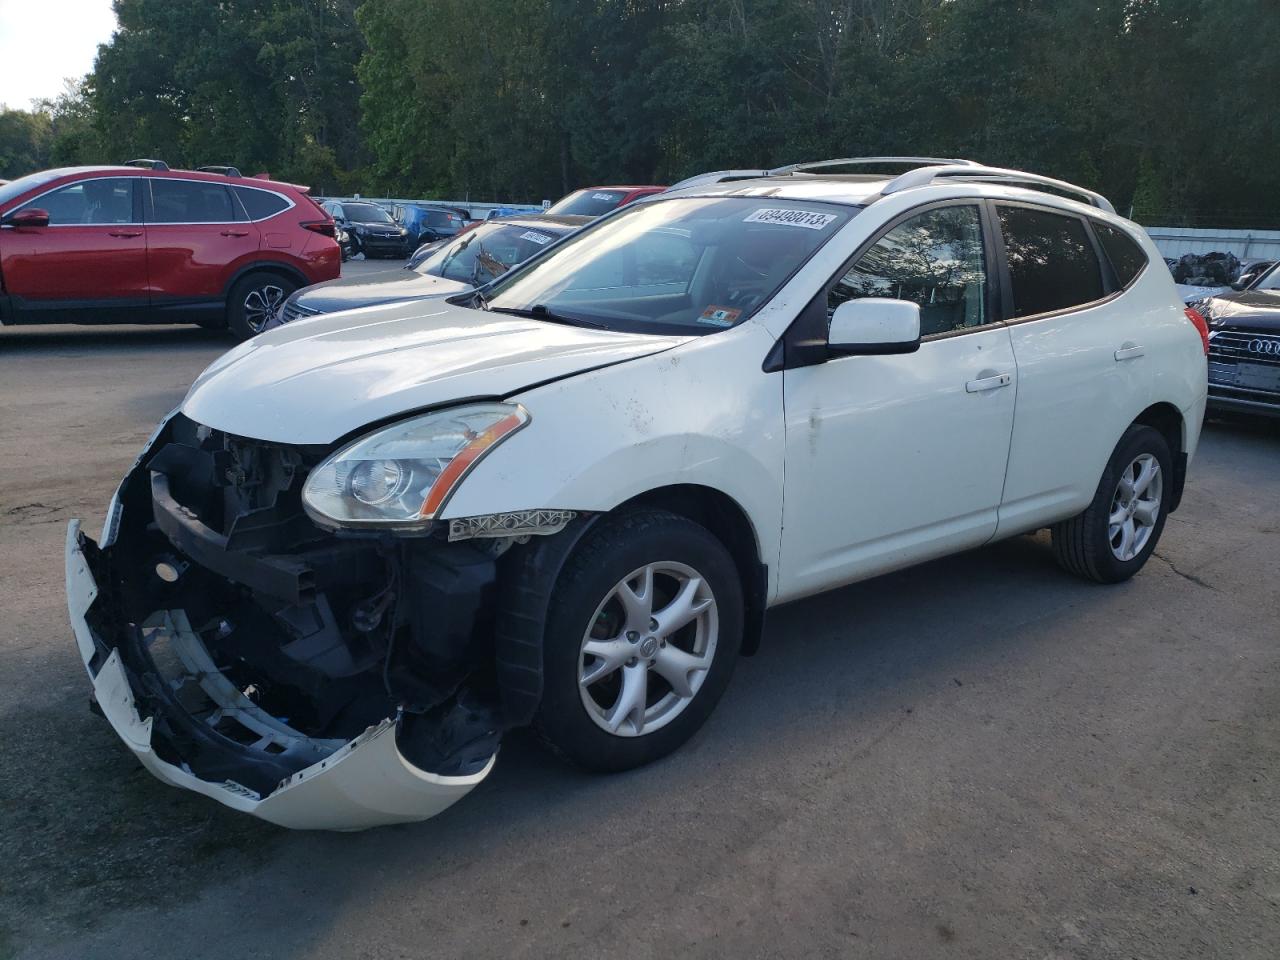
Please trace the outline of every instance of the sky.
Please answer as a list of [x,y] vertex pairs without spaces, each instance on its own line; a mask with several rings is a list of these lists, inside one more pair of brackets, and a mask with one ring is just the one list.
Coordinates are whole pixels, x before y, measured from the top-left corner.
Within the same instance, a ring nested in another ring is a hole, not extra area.
[[64,78],[80,78],[91,69],[98,45],[109,40],[117,24],[110,0],[0,0],[0,105],[27,110],[34,99],[55,97],[62,92]]

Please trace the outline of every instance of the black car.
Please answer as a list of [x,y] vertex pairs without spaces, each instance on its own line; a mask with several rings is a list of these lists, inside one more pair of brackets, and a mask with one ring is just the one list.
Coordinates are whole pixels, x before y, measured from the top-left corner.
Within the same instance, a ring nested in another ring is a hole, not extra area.
[[404,272],[389,279],[384,276],[346,278],[313,285],[296,291],[283,305],[273,326],[314,315],[391,302],[453,295],[486,283],[594,219],[586,216],[560,216],[530,215],[497,219],[479,224],[456,238],[434,242],[417,251]]
[[408,230],[395,222],[388,211],[378,204],[366,201],[347,201],[327,200],[322,203],[323,209],[333,217],[338,228],[349,233],[352,255],[361,253],[370,258],[377,256],[404,258],[414,249],[416,237],[411,237]]
[[1280,263],[1255,279],[1244,289],[1212,296],[1191,305],[1207,319],[1210,328],[1208,401],[1210,409],[1280,417]]

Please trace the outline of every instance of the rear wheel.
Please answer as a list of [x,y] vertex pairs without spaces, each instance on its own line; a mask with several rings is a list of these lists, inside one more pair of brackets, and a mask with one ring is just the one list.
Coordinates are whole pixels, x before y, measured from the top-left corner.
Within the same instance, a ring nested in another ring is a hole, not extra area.
[[1103,583],[1113,583],[1127,580],[1140,570],[1154,550],[1166,520],[1172,481],[1172,457],[1164,436],[1150,426],[1133,425],[1126,431],[1107,465],[1090,506],[1080,514],[1051,528],[1054,556],[1063,568],[1081,577]]
[[544,690],[534,729],[555,752],[579,766],[596,771],[619,771],[645,764],[677,749],[704,723],[726,688],[740,649],[744,614],[742,592],[736,566],[726,549],[707,529],[682,517],[659,510],[645,510],[609,519],[586,536],[559,576],[544,631]]
[[261,332],[268,325],[290,294],[297,289],[298,284],[276,273],[260,271],[248,274],[234,285],[229,297],[227,309],[227,326],[238,339],[245,340]]

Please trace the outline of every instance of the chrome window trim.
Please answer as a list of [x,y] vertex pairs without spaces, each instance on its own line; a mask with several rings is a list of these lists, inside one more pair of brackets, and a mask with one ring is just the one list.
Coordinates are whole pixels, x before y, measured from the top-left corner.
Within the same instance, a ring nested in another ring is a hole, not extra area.
[[[252,185],[227,183],[222,185],[229,189],[234,186],[265,192],[281,198],[288,204],[285,208],[267,217],[242,221],[163,221],[133,220],[108,224],[50,224],[45,228],[88,227],[116,227],[133,225],[144,226],[182,226],[223,225],[245,223],[262,223],[286,213],[298,205],[289,196],[269,188]],[[85,177],[62,183],[39,193],[11,211],[15,213],[29,206],[47,195],[82,183],[101,180],[128,179],[148,183],[149,190],[151,180],[159,179],[201,184],[219,183],[211,180],[194,180],[184,177],[147,177],[132,173]]]

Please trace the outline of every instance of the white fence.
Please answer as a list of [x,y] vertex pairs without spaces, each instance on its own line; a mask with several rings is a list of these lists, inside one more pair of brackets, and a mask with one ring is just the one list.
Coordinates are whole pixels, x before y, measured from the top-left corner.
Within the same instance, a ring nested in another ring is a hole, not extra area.
[[472,202],[465,200],[394,198],[356,195],[350,196],[325,195],[316,199],[343,201],[357,201],[370,202],[387,207],[404,204],[420,204],[426,206],[449,206],[469,211],[471,218],[481,220],[486,219],[490,211],[501,209],[515,210],[521,212],[541,212],[542,207],[538,204],[518,203],[503,204],[490,202]]
[[1203,254],[1211,252],[1222,252],[1231,253],[1241,260],[1252,259],[1280,259],[1280,231],[1207,229],[1166,227],[1146,227],[1148,233],[1164,256],[1176,258],[1184,254]]

